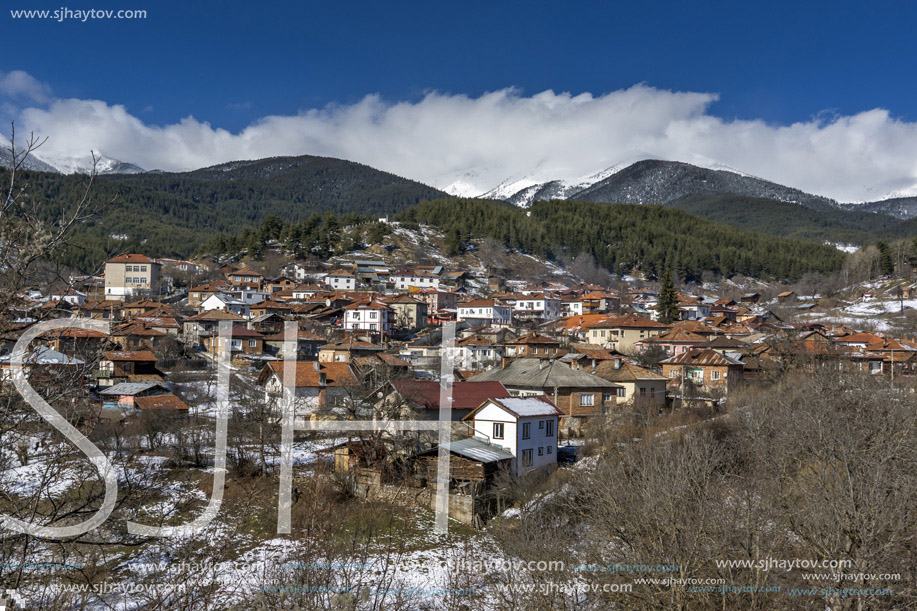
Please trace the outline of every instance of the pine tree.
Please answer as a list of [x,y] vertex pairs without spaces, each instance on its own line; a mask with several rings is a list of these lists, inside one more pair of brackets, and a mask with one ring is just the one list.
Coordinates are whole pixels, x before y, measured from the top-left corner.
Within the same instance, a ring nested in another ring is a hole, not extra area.
[[659,321],[667,324],[675,321],[679,319],[678,302],[678,296],[673,282],[671,270],[667,268],[663,276],[657,308],[658,307]]
[[885,241],[878,241],[876,246],[880,253],[879,260],[879,270],[881,275],[888,276],[894,273],[894,261],[890,247]]
[[461,254],[463,251],[463,244],[460,233],[457,228],[451,228],[446,234],[444,241],[445,254],[448,256],[455,256]]

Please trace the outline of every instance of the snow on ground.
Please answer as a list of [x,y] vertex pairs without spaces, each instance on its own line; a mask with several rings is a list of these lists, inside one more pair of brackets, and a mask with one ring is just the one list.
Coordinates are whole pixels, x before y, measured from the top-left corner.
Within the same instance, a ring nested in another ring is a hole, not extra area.
[[898,313],[905,310],[917,308],[917,299],[912,299],[900,301],[896,299],[877,300],[862,300],[843,308],[844,312],[855,317],[860,316],[873,316]]

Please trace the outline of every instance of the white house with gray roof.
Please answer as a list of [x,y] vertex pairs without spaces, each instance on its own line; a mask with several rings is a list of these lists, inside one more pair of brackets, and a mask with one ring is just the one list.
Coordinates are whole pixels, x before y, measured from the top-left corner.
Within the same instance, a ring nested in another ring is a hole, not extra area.
[[504,449],[514,457],[510,469],[512,474],[519,475],[535,471],[552,469],[557,461],[557,437],[559,421],[562,412],[545,396],[518,398],[490,398],[463,419],[470,422],[475,432],[475,437],[483,438],[490,444]]

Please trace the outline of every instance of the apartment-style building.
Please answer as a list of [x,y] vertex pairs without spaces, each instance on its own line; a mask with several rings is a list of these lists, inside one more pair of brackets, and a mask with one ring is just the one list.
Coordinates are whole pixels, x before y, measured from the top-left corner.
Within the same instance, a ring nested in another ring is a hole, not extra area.
[[151,294],[158,285],[160,278],[161,264],[154,260],[142,254],[125,254],[108,260],[105,264],[105,297],[109,300],[123,300],[127,298],[145,294]]

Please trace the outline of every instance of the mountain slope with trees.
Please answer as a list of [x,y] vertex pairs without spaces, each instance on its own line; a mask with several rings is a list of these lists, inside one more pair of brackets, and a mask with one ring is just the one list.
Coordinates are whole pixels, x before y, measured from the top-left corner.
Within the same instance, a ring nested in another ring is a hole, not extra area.
[[[89,272],[112,253],[140,250],[154,256],[191,256],[207,241],[221,234],[235,234],[274,215],[289,221],[304,221],[316,214],[332,212],[338,215],[357,214],[380,216],[399,212],[421,201],[446,196],[442,192],[422,184],[352,162],[323,157],[303,156],[236,162],[184,173],[154,173],[96,176],[92,190],[93,200],[115,203],[95,210],[94,214],[82,222],[61,256],[63,263]],[[28,184],[27,195],[33,201],[40,201],[44,221],[54,223],[70,201],[77,201],[90,177],[78,174],[68,175],[32,171],[19,176],[20,184]]]
[[465,238],[493,238],[509,248],[551,259],[564,255],[590,254],[600,266],[621,274],[640,272],[651,278],[659,278],[666,269],[672,269],[684,280],[700,280],[704,271],[726,276],[741,274],[760,278],[794,280],[809,272],[827,273],[840,269],[846,255],[832,247],[796,239],[781,238],[737,229],[694,216],[679,210],[653,205],[605,204],[560,201],[536,202],[526,210],[493,200],[446,199],[424,202],[400,215],[401,221],[434,225],[448,235],[454,233]]

